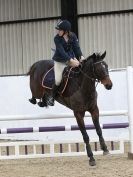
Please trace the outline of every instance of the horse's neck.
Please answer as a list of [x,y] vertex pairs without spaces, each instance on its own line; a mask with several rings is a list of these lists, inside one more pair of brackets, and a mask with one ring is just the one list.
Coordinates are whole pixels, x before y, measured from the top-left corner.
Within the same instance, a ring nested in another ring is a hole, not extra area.
[[81,86],[81,90],[82,94],[89,95],[93,93],[91,92],[95,92],[95,81],[93,79],[92,73],[93,72],[89,71],[89,68],[86,74],[86,72],[83,74],[82,74],[81,78],[80,78],[82,82]]
[[95,81],[91,80],[90,78],[84,77],[83,81],[82,82],[81,89],[84,91],[88,92],[88,93],[93,91],[95,88]]

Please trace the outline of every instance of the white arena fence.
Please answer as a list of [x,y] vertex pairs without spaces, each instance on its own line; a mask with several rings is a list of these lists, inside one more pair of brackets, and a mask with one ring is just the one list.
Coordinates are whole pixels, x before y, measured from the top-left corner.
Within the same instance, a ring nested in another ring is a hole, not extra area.
[[[86,150],[81,136],[77,138],[72,138],[65,140],[59,140],[53,139],[55,140],[48,139],[44,141],[17,141],[11,142],[13,141],[1,142],[0,145],[0,159],[13,159],[26,158],[45,157],[68,156],[73,156],[86,155]],[[100,116],[128,116],[129,124],[128,126],[128,123],[110,124],[101,124],[101,128],[103,129],[116,128],[125,128],[129,126],[129,133],[130,149],[130,153],[133,153],[133,90],[132,92],[133,84],[133,69],[130,65],[128,68],[127,66],[127,91],[128,109],[126,110],[108,111],[100,112]],[[46,133],[52,131],[56,131],[62,133],[62,131],[77,131],[78,127],[70,125],[66,124],[68,125],[61,126],[43,127],[36,127],[14,128],[10,129],[5,128],[1,128],[0,130],[1,134],[23,133],[26,132],[26,133],[30,132],[44,132]],[[35,120],[42,119],[44,120],[49,119],[53,119],[74,118],[72,114],[57,114],[53,116],[46,115],[34,116],[35,115],[25,116],[1,116],[0,119],[1,122],[6,120],[7,122],[18,120],[16,121],[29,120]],[[112,137],[106,138],[108,137],[104,137],[106,142],[109,147],[110,151],[111,154],[115,154],[124,153],[124,143],[125,139],[124,138]],[[102,150],[101,152],[98,141],[98,137],[96,138],[90,138],[91,146],[92,146],[94,155],[98,155],[102,154]],[[93,125],[89,125],[87,128],[92,130],[94,128]],[[86,117],[91,116],[88,114],[86,114]],[[59,134],[56,135],[59,136]]]

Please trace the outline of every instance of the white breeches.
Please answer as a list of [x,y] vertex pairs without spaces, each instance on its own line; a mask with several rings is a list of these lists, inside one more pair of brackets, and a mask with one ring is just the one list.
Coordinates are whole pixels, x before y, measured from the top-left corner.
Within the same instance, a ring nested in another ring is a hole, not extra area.
[[65,63],[54,61],[54,67],[55,79],[55,83],[58,87],[60,85],[62,78],[62,74],[63,72],[65,67],[67,66],[66,63]]

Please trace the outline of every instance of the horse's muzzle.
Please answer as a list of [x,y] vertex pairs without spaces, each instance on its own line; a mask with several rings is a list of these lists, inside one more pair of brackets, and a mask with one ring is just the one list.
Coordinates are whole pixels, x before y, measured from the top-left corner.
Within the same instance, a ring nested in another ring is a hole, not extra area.
[[111,90],[113,85],[111,80],[110,77],[106,77],[106,78],[101,81],[101,82],[107,90]]
[[105,88],[108,90],[111,90],[113,85],[111,84],[109,85],[108,83],[106,86],[105,84]]

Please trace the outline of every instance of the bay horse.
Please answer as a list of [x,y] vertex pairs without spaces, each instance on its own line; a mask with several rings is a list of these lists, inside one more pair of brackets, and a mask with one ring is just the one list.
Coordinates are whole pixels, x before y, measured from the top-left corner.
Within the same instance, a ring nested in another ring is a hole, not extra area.
[[[96,131],[99,138],[100,145],[104,155],[108,154],[109,152],[104,140],[99,122],[99,110],[97,104],[97,97],[96,84],[97,82],[101,82],[107,90],[111,89],[113,85],[109,75],[108,66],[104,59],[106,55],[106,50],[103,54],[95,53],[86,58],[86,60],[82,62],[82,67],[80,68],[80,72],[78,77],[72,77],[69,82],[65,91],[64,94],[60,94],[56,97],[56,101],[73,110],[74,116],[76,117],[77,123],[82,134],[85,145],[86,145],[87,155],[89,159],[89,165],[92,166],[96,165],[95,159],[94,159],[90,144],[89,143],[89,137],[86,130],[84,120],[85,113],[86,111],[90,112]],[[29,100],[34,104],[36,103],[36,99],[42,99],[45,103],[46,99],[46,95],[50,95],[51,90],[42,87],[42,79],[44,75],[54,64],[52,60],[40,60],[33,64],[30,69],[27,75],[30,75],[30,87],[32,94],[32,99]],[[71,90],[73,90],[72,94]]]

